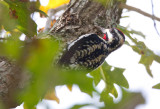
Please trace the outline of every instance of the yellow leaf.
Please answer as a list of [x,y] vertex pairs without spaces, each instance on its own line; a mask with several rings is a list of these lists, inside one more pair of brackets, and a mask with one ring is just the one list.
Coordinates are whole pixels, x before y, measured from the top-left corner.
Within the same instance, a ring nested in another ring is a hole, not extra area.
[[54,90],[51,90],[47,92],[44,98],[44,99],[51,100],[55,100],[58,104],[59,102],[59,98],[57,98],[57,97]]
[[6,33],[7,36],[11,34],[8,30]]
[[41,10],[47,13],[48,9],[55,8],[56,8],[64,4],[70,3],[68,2],[71,0],[49,0],[49,2],[47,6],[40,6],[40,10]]
[[67,85],[67,87],[71,92],[72,90],[72,85]]

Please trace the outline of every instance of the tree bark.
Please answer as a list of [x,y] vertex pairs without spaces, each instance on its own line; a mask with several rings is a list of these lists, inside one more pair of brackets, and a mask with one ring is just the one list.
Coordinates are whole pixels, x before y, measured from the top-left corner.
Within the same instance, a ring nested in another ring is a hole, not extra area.
[[[64,13],[55,24],[49,33],[52,36],[59,36],[59,38],[61,38],[66,42],[68,42],[75,39],[83,34],[90,33],[96,33],[99,35],[103,34],[101,32],[97,26],[99,26],[105,28],[116,27],[116,26],[119,22],[119,20],[121,16],[122,10],[118,8],[119,2],[115,1],[111,3],[109,1],[106,7],[103,5],[95,1],[89,0],[71,0],[66,11]],[[12,107],[16,107],[17,103],[15,99],[15,94],[18,90],[23,88],[26,81],[27,80],[22,68],[13,61],[9,61],[8,59],[4,57],[0,57],[0,95],[1,101],[7,108]]]
[[21,79],[20,73],[21,75],[21,69],[18,67],[17,66],[15,62],[14,61],[10,61],[5,57],[0,57],[0,93],[1,103],[3,103],[3,105],[7,108],[11,107],[15,107],[17,104],[16,100],[14,96],[15,92],[16,94],[17,89],[21,88],[20,87]]
[[108,1],[107,6],[102,5],[102,4],[92,0],[71,0],[67,9],[64,13],[55,24],[53,27],[50,31],[50,35],[56,35],[61,36],[61,38],[68,42],[71,40],[75,39],[83,34],[90,33],[96,33],[99,35],[101,35],[102,34],[100,30],[96,27],[99,26],[105,28],[116,27],[116,26],[119,22],[119,20],[121,16],[122,10],[118,8],[119,2],[113,1],[115,2],[109,2]]

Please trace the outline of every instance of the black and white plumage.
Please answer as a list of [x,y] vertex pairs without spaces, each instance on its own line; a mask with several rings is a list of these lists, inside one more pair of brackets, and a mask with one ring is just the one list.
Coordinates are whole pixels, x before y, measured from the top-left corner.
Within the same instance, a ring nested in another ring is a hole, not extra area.
[[63,65],[67,67],[69,67],[73,69],[78,69],[82,67],[85,68],[92,70],[96,69],[98,67],[104,62],[106,57],[113,51],[120,47],[123,43],[125,40],[124,34],[119,30],[117,29],[107,29],[103,30],[104,34],[103,38],[102,38],[96,34],[86,34],[81,36],[77,39],[71,42],[67,47],[65,51],[60,59],[58,63],[59,65]]

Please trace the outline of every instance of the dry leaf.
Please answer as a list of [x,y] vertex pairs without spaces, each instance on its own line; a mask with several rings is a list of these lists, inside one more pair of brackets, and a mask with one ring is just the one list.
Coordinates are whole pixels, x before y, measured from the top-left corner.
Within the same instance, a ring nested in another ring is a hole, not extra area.
[[72,85],[67,85],[67,87],[71,92],[72,90]]
[[51,90],[47,92],[44,98],[44,99],[51,100],[55,100],[59,105],[59,99],[56,95],[55,90]]

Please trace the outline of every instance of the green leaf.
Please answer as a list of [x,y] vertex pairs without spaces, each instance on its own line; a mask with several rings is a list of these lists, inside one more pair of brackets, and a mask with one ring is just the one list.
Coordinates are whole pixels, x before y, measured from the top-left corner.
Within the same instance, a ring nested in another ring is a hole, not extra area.
[[111,72],[111,68],[113,68],[105,62],[102,66],[101,69],[101,73],[103,76],[103,80],[105,81],[108,94],[110,93],[114,95],[117,99],[118,95],[118,93],[114,86],[114,84],[115,84],[128,88],[129,86],[127,81],[123,75],[124,69],[116,68],[114,68]]
[[91,76],[93,76],[95,85],[96,87],[101,80],[102,78],[100,71],[100,67],[90,73]]
[[28,2],[16,0],[13,1],[9,0],[4,0],[7,4],[8,2],[8,4],[10,8],[10,13],[12,14],[9,14],[13,17],[11,18],[17,21],[15,22],[18,22],[18,25],[16,26],[18,29],[29,37],[32,37],[37,34],[37,27],[36,23],[32,20],[30,14],[37,10],[35,9],[38,8],[37,4],[39,3],[37,2],[29,2],[28,0]]
[[96,1],[104,5],[104,6],[108,6],[109,4],[113,4],[113,0],[94,0]]
[[89,106],[91,104],[84,104],[80,105],[75,105],[71,108],[69,109],[79,109],[85,106]]
[[154,54],[154,52],[149,49],[147,49],[149,48],[145,46],[147,45],[143,44],[145,43],[140,41],[136,43],[138,44],[135,46],[131,46],[135,52],[139,53],[141,56],[141,58],[139,62],[140,63],[144,65],[148,73],[151,77],[153,77],[152,73],[150,69],[150,67],[152,64],[154,60],[160,63],[160,57],[159,56]]
[[155,85],[154,84],[153,88],[158,89],[160,89],[160,83],[159,83]]
[[154,58],[156,62],[160,63],[160,56],[156,55],[154,55]]
[[5,42],[0,42],[0,46],[1,50],[0,48],[0,54],[1,56],[5,56],[9,58],[15,59],[19,59],[21,55],[23,44],[24,46],[24,42],[20,41],[18,36],[12,36],[14,37],[9,37],[7,41]]
[[120,101],[118,103],[114,103],[111,97],[112,96],[110,96],[105,93],[108,93],[107,90],[105,90],[103,91],[101,96],[101,100],[103,100],[105,104],[105,107],[101,108],[104,109],[135,109],[136,106],[140,104],[144,104],[145,102],[145,101],[141,93],[129,92],[122,88],[122,97]]
[[46,17],[48,17],[48,15],[44,12],[41,10],[37,9],[36,11],[40,13]]
[[77,84],[81,90],[81,91],[86,93],[90,95],[92,95],[92,92],[96,90],[94,89],[93,84],[93,79],[89,77],[86,76],[87,72],[88,71],[83,70],[79,71],[72,70],[68,70],[66,71],[62,71],[57,75],[57,73],[55,77],[58,76],[60,78],[55,78],[56,82],[56,85],[65,85],[63,84],[70,85]]
[[102,100],[105,104],[105,107],[106,105],[108,109],[112,109],[112,105],[114,105],[113,99],[114,98],[110,96],[109,93],[108,89],[105,88],[101,94],[100,96],[101,96],[100,100],[102,103]]
[[132,39],[130,34],[135,34],[143,37],[144,39],[145,37],[145,36],[142,32],[131,29],[132,30],[127,30],[127,28],[125,27],[121,27],[123,26],[118,25],[118,28],[126,35],[131,39]]
[[54,59],[55,55],[57,55],[58,51],[58,41],[56,41],[49,39],[42,39],[40,40],[36,40],[31,43],[32,44],[27,45],[27,48],[29,48],[27,55],[28,53],[27,60],[25,67],[30,73],[32,75],[31,82],[24,92],[20,95],[21,100],[25,102],[28,108],[31,108],[35,106],[43,97],[48,89],[53,88],[58,85],[68,85],[70,86],[74,84],[77,84],[82,92],[84,92],[90,95],[92,95],[92,93],[94,90],[93,83],[93,79],[89,77],[86,76],[87,72],[88,71],[81,70],[83,71],[65,70],[64,70],[58,66],[57,67],[54,63],[53,65],[52,62]]
[[114,67],[114,68],[115,69],[111,70],[112,67],[105,62],[102,66],[103,71],[105,74],[107,82],[108,81],[112,82],[112,84],[115,83],[118,85],[122,86],[123,87],[128,88],[129,86],[127,81],[123,74],[124,70],[125,69],[119,68]]
[[11,16],[9,14],[9,6],[6,2],[2,1],[0,1],[0,17],[1,15],[0,20],[0,29],[2,25],[3,26],[5,30],[10,31],[16,28],[17,22],[15,19],[11,18]]
[[133,30],[129,31],[131,34],[135,34],[143,37],[144,39],[145,37],[145,36],[142,32],[131,29]]
[[124,34],[128,36],[135,44],[134,46],[129,44],[128,42],[127,45],[128,45],[136,52],[141,55],[141,58],[139,62],[140,63],[144,65],[148,73],[151,77],[153,77],[150,67],[152,65],[153,61],[155,61],[159,63],[160,63],[160,56],[157,55],[144,44],[144,42],[140,41],[139,41],[136,39],[132,38],[130,34],[136,34],[142,36],[144,39],[145,37],[146,36],[142,33],[134,30],[129,31],[128,29],[127,31],[127,28],[120,26],[117,27],[120,28]]
[[129,16],[123,16],[120,18],[129,18]]
[[4,103],[0,102],[0,109],[5,109]]
[[[102,79],[105,81],[106,85],[106,87],[101,95],[101,97],[107,96],[107,99],[110,99],[110,97],[109,93],[113,94],[116,97],[118,97],[118,93],[114,85],[115,84],[119,85],[120,86],[128,88],[129,86],[127,81],[123,75],[124,69],[117,68],[115,67],[112,71],[111,69],[112,67],[105,62],[104,63],[104,64],[94,71],[90,73],[93,77],[95,84],[97,85],[100,81]],[[100,98],[104,100],[106,99]]]
[[112,5],[116,2],[124,2],[125,4],[126,0],[93,0],[100,3],[104,6],[106,7],[109,6],[114,6]]
[[122,100],[120,102],[113,106],[115,107],[112,109],[135,109],[137,105],[142,104],[146,103],[145,102],[145,101],[141,93],[133,92],[129,92],[123,89],[122,90]]
[[58,48],[59,48],[58,42],[55,41],[50,39],[37,39],[28,44],[24,46],[23,50],[26,54],[25,58],[26,60],[25,64],[25,68],[30,75],[32,75],[31,81],[30,83],[23,92],[19,95],[19,98],[22,102],[23,100],[29,109],[30,109],[34,107],[44,96],[48,89],[52,86],[53,82],[54,82],[53,77],[56,72],[56,68],[55,71],[52,67],[52,63],[55,56],[58,52]]

